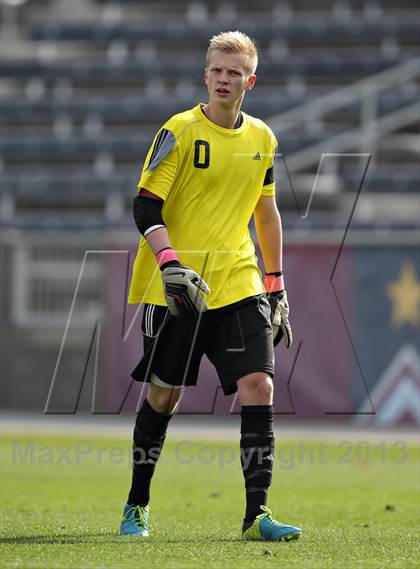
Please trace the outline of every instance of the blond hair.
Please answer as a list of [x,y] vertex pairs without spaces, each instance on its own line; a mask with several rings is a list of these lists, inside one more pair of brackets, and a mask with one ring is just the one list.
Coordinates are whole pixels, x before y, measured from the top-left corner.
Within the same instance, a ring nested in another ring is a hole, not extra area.
[[217,35],[214,35],[210,40],[206,60],[208,65],[209,63],[210,55],[213,50],[220,50],[226,53],[242,53],[247,56],[249,63],[247,66],[247,70],[250,74],[254,74],[256,70],[258,62],[258,55],[255,41],[245,34],[239,31],[229,31],[227,32],[222,32]]

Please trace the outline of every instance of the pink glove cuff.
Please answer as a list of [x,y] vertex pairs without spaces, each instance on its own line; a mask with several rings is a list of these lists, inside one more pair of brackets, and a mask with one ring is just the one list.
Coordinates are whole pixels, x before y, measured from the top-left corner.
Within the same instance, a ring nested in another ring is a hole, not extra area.
[[264,279],[264,283],[265,291],[268,293],[273,292],[277,292],[281,291],[285,289],[284,279],[283,275],[279,276],[269,275],[265,275]]
[[167,248],[160,251],[156,254],[156,259],[159,266],[160,267],[165,263],[169,261],[173,261],[174,260],[180,262],[174,249],[170,248]]

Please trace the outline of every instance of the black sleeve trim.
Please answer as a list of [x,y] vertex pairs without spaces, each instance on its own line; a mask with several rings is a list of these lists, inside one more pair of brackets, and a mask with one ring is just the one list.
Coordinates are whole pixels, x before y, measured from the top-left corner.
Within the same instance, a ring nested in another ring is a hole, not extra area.
[[170,131],[164,128],[162,128],[156,139],[146,170],[148,169],[159,151]]
[[134,199],[133,206],[133,216],[137,227],[140,233],[143,235],[147,229],[155,225],[165,225],[162,216],[162,208],[163,202],[152,198],[137,195]]
[[264,186],[274,183],[274,177],[273,166],[271,166],[271,167],[267,169],[263,185]]

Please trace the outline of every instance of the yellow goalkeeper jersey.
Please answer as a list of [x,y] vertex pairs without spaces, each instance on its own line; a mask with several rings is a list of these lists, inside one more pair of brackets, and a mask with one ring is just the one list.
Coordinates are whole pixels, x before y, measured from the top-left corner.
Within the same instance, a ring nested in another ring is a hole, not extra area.
[[[196,107],[171,117],[158,132],[146,157],[138,187],[146,189],[163,199],[162,215],[172,244],[181,262],[198,273],[210,287],[211,293],[205,296],[209,309],[219,308],[248,297],[264,292],[261,275],[249,229],[250,220],[261,195],[274,196],[273,162],[277,144],[274,134],[263,121],[242,113],[243,120],[239,128],[227,129],[219,126],[208,119],[202,111],[203,102]],[[134,265],[128,302],[166,305],[160,273],[155,257],[145,239],[141,237]]]

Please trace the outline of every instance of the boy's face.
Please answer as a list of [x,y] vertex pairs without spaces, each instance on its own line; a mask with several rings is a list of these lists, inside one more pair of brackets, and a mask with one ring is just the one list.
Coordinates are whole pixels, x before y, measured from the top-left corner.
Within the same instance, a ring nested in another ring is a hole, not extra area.
[[227,108],[232,107],[238,102],[241,102],[246,91],[250,91],[256,80],[256,74],[249,74],[246,65],[248,58],[245,54],[240,53],[234,54],[228,54],[220,50],[215,49],[210,52],[208,66],[205,70],[205,82],[207,86],[209,94],[209,100]]

